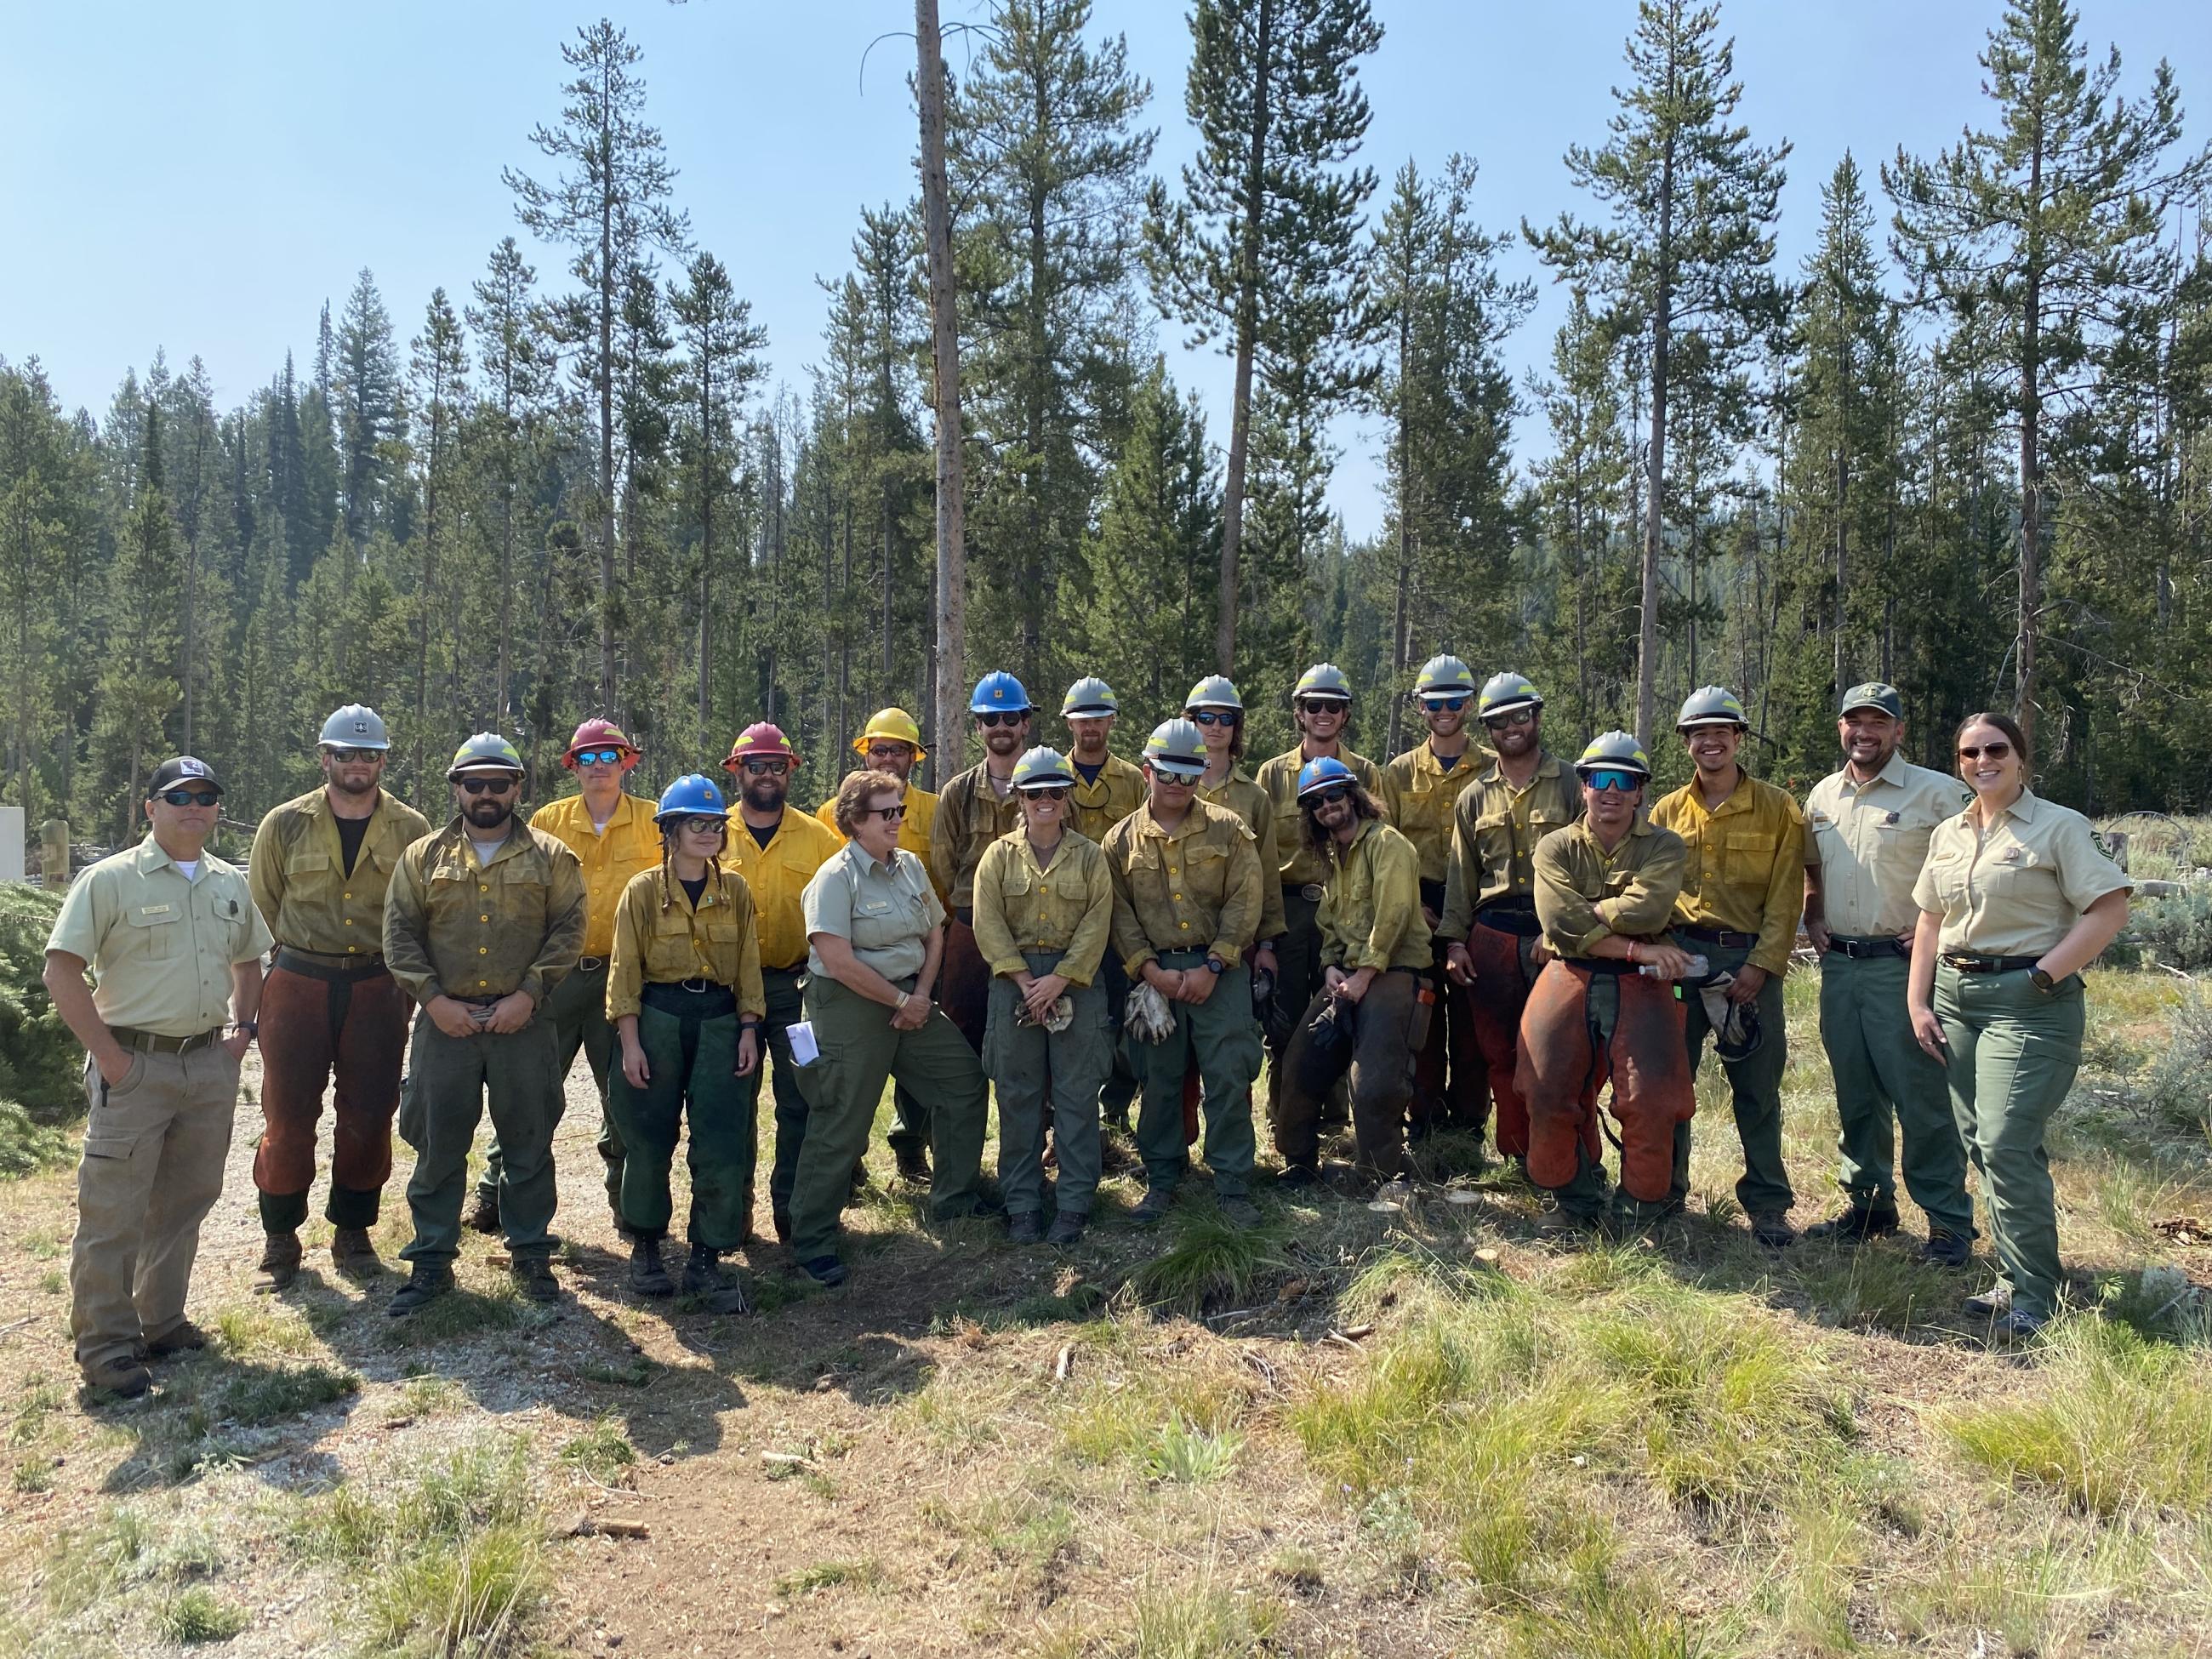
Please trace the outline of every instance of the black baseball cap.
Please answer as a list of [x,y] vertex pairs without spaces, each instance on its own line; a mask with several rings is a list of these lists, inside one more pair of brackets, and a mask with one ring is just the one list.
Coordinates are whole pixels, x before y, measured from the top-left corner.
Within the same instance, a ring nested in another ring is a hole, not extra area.
[[191,784],[198,784],[214,788],[220,794],[223,787],[206,763],[192,756],[178,756],[164,761],[155,769],[147,788],[148,798],[151,799],[171,788]]

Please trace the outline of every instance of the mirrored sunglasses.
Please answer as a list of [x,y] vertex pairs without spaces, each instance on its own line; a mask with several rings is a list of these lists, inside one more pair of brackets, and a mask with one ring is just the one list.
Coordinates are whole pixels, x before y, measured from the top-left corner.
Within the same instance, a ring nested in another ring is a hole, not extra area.
[[620,764],[625,752],[617,746],[577,751],[573,757],[576,765],[580,766]]
[[1455,712],[1465,708],[1471,699],[1465,694],[1449,696],[1425,696],[1420,700],[1425,709],[1433,711],[1448,711]]
[[1064,801],[1071,793],[1070,787],[1066,786],[1024,786],[1020,793],[1030,799],[1048,800],[1056,802]]
[[1584,773],[1582,777],[1585,786],[1600,792],[1632,793],[1640,787],[1642,780],[1634,774],[1621,770],[1599,769]]
[[1194,709],[1187,712],[1187,717],[1200,726],[1232,726],[1237,724],[1241,716],[1234,710]]
[[679,821],[679,828],[687,833],[722,835],[726,833],[726,819],[720,817],[699,815],[684,817]]
[[1534,709],[1523,708],[1486,717],[1483,722],[1486,726],[1493,730],[1503,728],[1524,726],[1531,723],[1534,717]]

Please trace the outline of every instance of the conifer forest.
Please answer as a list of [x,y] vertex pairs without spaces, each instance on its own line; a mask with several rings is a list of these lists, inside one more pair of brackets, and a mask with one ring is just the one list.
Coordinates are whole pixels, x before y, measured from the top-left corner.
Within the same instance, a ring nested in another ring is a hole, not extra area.
[[[2212,795],[2212,159],[2174,75],[2107,51],[2093,0],[1990,0],[1978,99],[1940,152],[1814,155],[1744,121],[1729,18],[1719,3],[1643,0],[1589,60],[1614,86],[1612,118],[1559,158],[1553,216],[1508,222],[1486,200],[1478,155],[1376,155],[1362,65],[1382,46],[1386,0],[1190,0],[1185,84],[1150,86],[1095,0],[1003,0],[979,8],[920,115],[912,195],[858,213],[847,269],[823,283],[819,338],[769,345],[748,303],[746,258],[701,245],[651,99],[653,63],[611,21],[546,38],[544,113],[505,173],[514,216],[483,227],[483,259],[426,295],[380,288],[371,247],[349,293],[300,296],[299,345],[236,407],[222,407],[191,340],[168,340],[94,410],[64,408],[40,362],[36,316],[0,320],[0,799],[113,842],[163,755],[208,757],[241,822],[307,786],[314,730],[331,707],[367,701],[392,724],[394,787],[436,812],[453,744],[485,727],[514,737],[542,781],[578,720],[610,714],[645,746],[653,785],[718,761],[744,724],[773,717],[807,756],[810,807],[850,764],[850,738],[884,703],[915,711],[936,748],[947,700],[989,668],[1011,668],[1051,718],[1069,681],[1095,672],[1121,694],[1126,750],[1203,674],[1226,668],[1250,709],[1248,753],[1287,744],[1289,684],[1309,662],[1335,661],[1361,690],[1355,745],[1383,755],[1416,740],[1401,692],[1437,651],[1536,680],[1556,750],[1614,725],[1659,736],[1692,687],[1726,683],[1753,713],[1754,769],[1795,788],[1834,767],[1837,691],[1878,678],[1904,689],[1923,761],[1969,710],[2015,708],[2033,725],[2042,788],[2089,811],[2203,810]],[[1347,410],[1377,434],[1386,498],[1373,536],[1349,536],[1326,497]],[[1821,177],[1814,252],[1793,264],[1776,253],[1784,176]],[[1233,395],[1211,408],[1171,377],[1166,344],[1193,340],[1233,365]],[[1545,281],[1569,297],[1539,374],[1506,366]],[[931,110],[941,118],[943,270],[931,259]],[[1156,166],[1160,127],[1189,122],[1192,159]],[[939,591],[939,538],[959,537],[958,594]],[[915,40],[875,48],[916,88]]]

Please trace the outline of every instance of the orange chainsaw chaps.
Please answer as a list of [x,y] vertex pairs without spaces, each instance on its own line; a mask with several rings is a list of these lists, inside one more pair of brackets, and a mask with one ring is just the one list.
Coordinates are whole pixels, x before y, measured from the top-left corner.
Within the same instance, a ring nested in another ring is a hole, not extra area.
[[1516,1043],[1514,1089],[1528,1109],[1529,1127],[1528,1165],[1530,1180],[1542,1188],[1563,1188],[1574,1179],[1578,1170],[1578,1147],[1595,1162],[1601,1144],[1595,1106],[1599,1068],[1589,1028],[1588,1001],[1589,970],[1556,959],[1546,965],[1528,994]]
[[1685,1008],[1674,995],[1673,983],[1632,974],[1619,976],[1620,1012],[1607,1045],[1613,1087],[1610,1110],[1621,1127],[1622,1160],[1621,1187],[1637,1201],[1653,1204],[1665,1202],[1672,1194],[1674,1134],[1676,1126],[1693,1116],[1696,1098],[1685,1044]]

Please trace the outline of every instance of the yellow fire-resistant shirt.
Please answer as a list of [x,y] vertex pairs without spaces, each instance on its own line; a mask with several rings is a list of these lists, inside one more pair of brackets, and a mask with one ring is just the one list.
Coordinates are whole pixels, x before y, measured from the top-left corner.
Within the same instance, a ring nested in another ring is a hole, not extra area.
[[1534,854],[1534,899],[1545,939],[1555,953],[1567,958],[1587,957],[1594,945],[1612,935],[1646,941],[1662,939],[1674,913],[1688,853],[1681,838],[1639,814],[1630,831],[1608,854],[1586,820],[1544,838]]
[[1279,867],[1275,836],[1275,820],[1273,800],[1240,769],[1234,768],[1220,783],[1210,786],[1202,784],[1196,792],[1196,799],[1235,812],[1253,832],[1263,875],[1261,918],[1255,942],[1267,944],[1280,938],[1287,928],[1280,884],[1274,875]]
[[1085,782],[1070,754],[1070,769],[1078,779],[1068,799],[1075,810],[1073,827],[1094,842],[1101,842],[1112,825],[1130,814],[1148,797],[1148,787],[1143,772],[1137,766],[1109,753],[1095,782]]
[[764,969],[791,969],[799,967],[810,954],[801,897],[817,872],[845,845],[834,829],[825,828],[817,819],[786,805],[781,821],[763,848],[737,811],[731,815],[723,863],[743,876],[752,897],[757,921],[760,963]]
[[1431,931],[1421,908],[1419,858],[1411,841],[1396,829],[1376,820],[1364,821],[1329,880],[1317,912],[1322,963],[1350,971],[1398,967],[1426,969],[1431,963]]
[[1951,817],[1936,828],[1913,893],[1918,908],[1942,915],[1940,948],[1998,956],[2041,955],[2058,944],[2088,906],[2109,892],[2130,890],[2131,882],[2097,843],[2085,816],[2023,790],[1993,827],[1984,833],[1970,810]]
[[749,889],[742,876],[711,866],[696,909],[682,884],[660,867],[634,876],[617,902],[605,1002],[609,1021],[640,1012],[641,985],[703,979],[733,990],[741,1016],[765,1017],[765,1003],[755,914]]
[[661,837],[654,819],[654,804],[623,792],[618,799],[603,833],[596,832],[580,793],[546,804],[532,815],[531,827],[554,836],[576,855],[587,894],[587,921],[581,955],[605,959],[611,949],[616,908],[630,880],[639,872],[658,867],[662,855]]
[[[1301,811],[1297,799],[1297,775],[1306,759],[1299,747],[1266,761],[1259,769],[1255,781],[1270,797],[1275,818],[1276,849],[1282,861],[1276,877],[1285,886],[1325,883],[1330,872],[1327,865],[1304,846],[1301,829]],[[1382,804],[1380,770],[1368,759],[1340,746],[1335,757],[1343,763],[1369,794]]]
[[1680,836],[1689,850],[1674,920],[1678,925],[1755,935],[1747,963],[1776,975],[1785,974],[1802,912],[1806,833],[1803,812],[1788,793],[1740,771],[1735,787],[1717,809],[1708,811],[1694,781],[1665,796],[1650,809],[1651,822]]
[[203,853],[196,880],[189,880],[149,833],[137,846],[98,861],[81,872],[67,891],[46,947],[79,957],[93,969],[94,1006],[106,1024],[172,1037],[194,1036],[224,1025],[232,1018],[232,965],[260,957],[270,947],[271,936],[252,898],[246,875],[219,858]]
[[1154,821],[1148,803],[1110,830],[1103,848],[1115,889],[1114,942],[1133,981],[1145,964],[1165,951],[1203,950],[1234,968],[1255,936],[1264,883],[1254,836],[1240,817],[1223,808],[1196,800],[1172,835]]
[[988,846],[1022,825],[1018,793],[1009,787],[1003,800],[994,791],[988,775],[988,762],[981,762],[950,781],[940,793],[927,862],[933,879],[952,908],[971,907],[974,874]]
[[1894,753],[1875,778],[1861,784],[1842,769],[1815,784],[1807,798],[1808,864],[1819,867],[1823,917],[1832,933],[1853,939],[1900,935],[1914,927],[1919,911],[1912,894],[1936,826],[1958,813],[1972,792],[1954,777],[1908,763]]
[[1484,762],[1482,751],[1472,744],[1448,770],[1425,741],[1387,763],[1381,769],[1381,790],[1376,798],[1388,821],[1411,842],[1419,857],[1421,879],[1430,882],[1445,881],[1451,839],[1453,807],[1460,794],[1469,786]]
[[548,994],[577,964],[586,927],[586,898],[578,860],[563,842],[544,832],[510,820],[510,834],[489,863],[480,867],[464,820],[458,817],[444,829],[414,842],[403,855],[388,889],[384,923],[384,951],[392,977],[420,1005],[442,994],[460,998],[501,997],[522,990],[542,1009]]
[[345,870],[343,847],[325,788],[320,787],[272,809],[261,822],[253,841],[248,873],[253,898],[279,945],[331,956],[380,955],[385,892],[400,857],[410,844],[430,833],[426,817],[380,788],[351,872]]
[[1528,896],[1533,891],[1534,848],[1543,839],[1576,822],[1583,813],[1580,788],[1572,771],[1554,756],[1544,751],[1527,787],[1516,791],[1494,762],[1477,776],[1455,802],[1451,855],[1447,867],[1445,902],[1437,933],[1447,940],[1466,941],[1479,908],[1506,898]]
[[1011,975],[1026,970],[1024,952],[1063,952],[1055,971],[1077,986],[1092,983],[1110,939],[1114,887],[1099,844],[1076,832],[1064,832],[1048,867],[1041,866],[1024,829],[1014,831],[987,848],[975,878],[974,929],[979,951],[994,975]]

